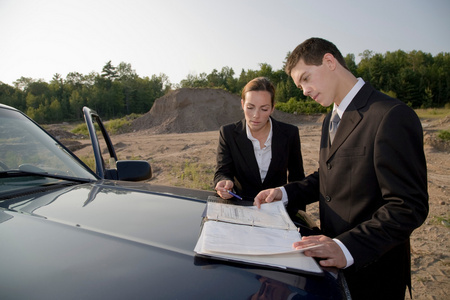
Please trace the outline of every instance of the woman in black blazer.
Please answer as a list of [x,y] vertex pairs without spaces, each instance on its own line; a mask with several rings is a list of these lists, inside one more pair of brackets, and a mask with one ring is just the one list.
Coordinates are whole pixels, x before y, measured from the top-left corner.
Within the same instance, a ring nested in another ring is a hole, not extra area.
[[259,191],[269,188],[281,186],[289,182],[301,180],[305,177],[300,146],[299,129],[295,126],[277,121],[270,116],[274,110],[274,100],[275,90],[273,85],[267,78],[259,77],[250,81],[243,89],[241,103],[246,118],[238,122],[221,127],[217,155],[217,164],[214,178],[215,188],[219,196],[226,200],[233,197],[229,192],[233,192],[243,198],[252,201]]

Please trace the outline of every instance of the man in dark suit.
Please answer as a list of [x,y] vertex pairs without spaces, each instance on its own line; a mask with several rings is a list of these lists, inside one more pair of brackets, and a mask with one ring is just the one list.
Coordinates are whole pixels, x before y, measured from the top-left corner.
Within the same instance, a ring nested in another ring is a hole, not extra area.
[[[356,77],[348,70],[341,54],[334,44],[320,38],[312,38],[297,46],[286,62],[286,71],[304,94],[324,106],[333,105],[333,111],[324,119],[320,145],[319,170],[301,181],[259,193],[255,199],[256,205],[277,200],[287,201],[290,208],[319,201],[321,230],[323,235],[305,237],[293,245],[300,248],[320,243],[321,247],[305,251],[305,255],[319,258],[321,266],[342,268],[353,299],[404,299],[406,286],[410,286],[410,234],[425,221],[428,213],[427,174],[423,145],[423,133],[420,121],[414,111],[402,102],[377,91],[369,84]],[[331,115],[339,115],[332,127],[338,130],[330,134]]]
[[272,84],[267,78],[259,77],[250,81],[243,89],[241,103],[245,118],[238,122],[221,127],[217,155],[217,162],[214,180],[217,192],[222,198],[227,199],[233,197],[227,191],[233,191],[243,198],[252,201],[261,190],[282,185],[294,181],[305,178],[300,147],[299,129],[295,126],[277,121],[271,117],[274,109],[274,98],[275,90]]

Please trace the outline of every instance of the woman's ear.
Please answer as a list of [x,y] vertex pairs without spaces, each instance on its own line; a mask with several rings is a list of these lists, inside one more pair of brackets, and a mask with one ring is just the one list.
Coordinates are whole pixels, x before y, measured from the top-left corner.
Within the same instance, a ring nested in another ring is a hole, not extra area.
[[241,100],[241,107],[244,111],[244,104],[245,102],[242,98]]

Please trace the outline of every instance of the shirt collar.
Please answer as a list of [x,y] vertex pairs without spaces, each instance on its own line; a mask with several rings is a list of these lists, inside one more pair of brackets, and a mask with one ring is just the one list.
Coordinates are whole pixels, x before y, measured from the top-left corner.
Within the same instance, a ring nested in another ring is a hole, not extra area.
[[339,106],[335,104],[334,103],[333,110],[333,111],[336,110],[340,118],[342,118],[343,113],[344,113],[348,106],[359,91],[365,83],[363,79],[358,77],[358,81],[344,98],[341,102]]
[[[270,131],[266,141],[265,142],[265,146],[271,145],[270,144],[270,143],[273,133],[273,128],[271,119],[269,116],[270,127]],[[249,140],[257,140],[252,135],[249,127],[246,121],[246,133]]]

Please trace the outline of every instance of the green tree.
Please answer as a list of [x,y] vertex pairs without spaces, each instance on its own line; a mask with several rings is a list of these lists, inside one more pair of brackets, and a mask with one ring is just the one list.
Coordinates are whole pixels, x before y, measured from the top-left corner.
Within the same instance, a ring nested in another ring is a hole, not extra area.
[[180,84],[182,88],[205,88],[209,86],[207,75],[206,73],[201,73],[198,75],[188,74],[186,79],[180,81]]
[[357,73],[357,66],[355,62],[355,55],[353,54],[347,54],[344,59],[348,68],[352,74],[356,75]]
[[36,81],[29,77],[23,77],[22,75],[22,77],[13,82],[15,88],[23,91],[27,89],[27,88],[31,83]]
[[47,111],[46,112],[46,117],[45,115],[46,122],[60,122],[64,120],[63,112],[60,101],[57,100],[59,99],[53,99],[53,101],[51,102],[49,107]]
[[288,94],[286,90],[286,83],[284,82],[280,82],[276,85],[275,94],[275,101],[278,102],[287,102],[288,100]]
[[131,97],[135,90],[134,89],[135,84],[134,83],[138,77],[138,76],[135,71],[135,70],[132,69],[131,64],[127,64],[127,63],[122,62],[118,65],[117,70],[117,77],[120,82],[121,82],[123,89],[123,93],[125,98],[124,100],[125,104],[126,114],[130,114],[131,113],[130,106]]
[[0,103],[2,103],[16,108],[20,110],[25,111],[26,109],[26,102],[23,91],[7,84],[0,82]]
[[[140,78],[130,64],[122,62],[116,67],[109,61],[103,68],[101,74],[94,72],[85,75],[71,71],[64,80],[57,72],[49,83],[22,76],[10,86],[0,82],[0,102],[17,108],[28,113],[35,120],[43,123],[64,120],[79,120],[83,118],[81,108],[86,105],[94,109],[106,119],[133,113],[144,113],[150,110],[155,100],[170,91],[175,86],[170,83],[168,76],[163,74]],[[440,53],[434,57],[430,54],[419,51],[406,52],[401,50],[379,54],[369,50],[359,54],[362,60],[356,65],[353,54],[348,54],[345,59],[350,71],[370,83],[376,88],[407,103],[413,107],[440,107],[449,102],[450,94],[450,53]],[[301,90],[296,87],[293,81],[284,71],[285,59],[282,69],[274,70],[268,63],[261,63],[258,70],[242,70],[236,78],[233,68],[223,67],[220,71],[213,69],[211,73],[189,74],[178,86],[188,88],[220,88],[239,95],[246,84],[251,80],[260,76],[268,77],[276,87],[276,100],[283,109],[300,113],[308,113],[320,111],[320,107],[315,107],[315,102],[304,96]]]
[[257,72],[258,74],[257,78],[258,77],[265,77],[272,81],[273,83],[273,77],[272,79],[273,71],[272,66],[266,63],[260,63],[259,66],[260,66],[260,70]]
[[82,110],[83,106],[87,105],[86,100],[82,97],[82,93],[81,90],[77,89],[73,90],[70,96],[69,101],[71,109],[73,116],[77,119],[82,119],[83,115]]
[[118,74],[117,68],[112,65],[111,60],[107,62],[104,67],[103,67],[101,76],[110,80],[111,81],[115,80],[119,75]]
[[[46,100],[50,101],[49,100],[51,95],[48,83],[41,80],[33,81],[28,84],[24,91],[26,95],[26,103],[27,107],[31,107],[35,109],[41,109],[41,114],[45,117],[44,111],[46,104]],[[39,107],[42,106],[42,108]]]

